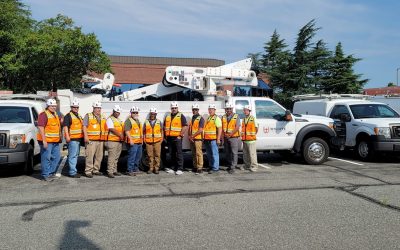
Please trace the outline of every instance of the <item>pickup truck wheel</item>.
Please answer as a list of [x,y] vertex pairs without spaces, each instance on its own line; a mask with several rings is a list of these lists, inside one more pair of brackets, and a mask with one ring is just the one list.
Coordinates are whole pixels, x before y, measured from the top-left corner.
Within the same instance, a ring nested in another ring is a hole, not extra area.
[[303,143],[303,148],[302,152],[304,159],[308,164],[312,165],[316,165],[321,164],[326,161],[329,155],[330,151],[328,144],[323,139],[315,137],[312,137],[308,139]]
[[26,161],[23,165],[23,173],[27,175],[32,175],[34,170],[34,155],[33,148],[31,145],[29,148],[28,155]]
[[358,158],[363,161],[367,161],[372,159],[374,155],[374,151],[372,146],[368,139],[364,138],[362,138],[357,142],[356,151]]
[[142,152],[142,155],[140,164],[139,168],[140,170],[145,172],[148,171],[149,167],[149,165],[147,153],[145,147],[142,148],[144,148]]

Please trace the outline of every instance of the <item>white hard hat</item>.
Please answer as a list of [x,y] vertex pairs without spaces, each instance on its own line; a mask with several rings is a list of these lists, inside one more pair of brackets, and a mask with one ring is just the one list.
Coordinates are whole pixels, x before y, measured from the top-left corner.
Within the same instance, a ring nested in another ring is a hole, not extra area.
[[195,103],[192,105],[192,109],[199,109],[199,104]]
[[135,106],[133,106],[130,110],[131,114],[133,112],[139,112],[139,108]]
[[97,101],[98,102],[94,102],[92,105],[93,108],[101,108],[102,106],[101,102]]
[[115,105],[113,109],[113,111],[120,113],[122,110],[122,109],[119,105]]
[[170,103],[172,104],[170,105],[172,109],[173,108],[178,108],[178,102],[174,101]]
[[226,103],[225,108],[233,108],[233,104],[231,103]]
[[252,110],[250,105],[246,105],[245,104],[244,109],[248,109],[250,112]]
[[150,113],[156,113],[157,115],[157,108],[150,108]]
[[216,108],[215,104],[209,104],[208,108],[216,109]]
[[74,107],[79,107],[79,99],[75,98],[71,103],[71,105],[69,106]]
[[57,103],[55,99],[48,99],[46,103],[48,107],[49,106],[57,106]]

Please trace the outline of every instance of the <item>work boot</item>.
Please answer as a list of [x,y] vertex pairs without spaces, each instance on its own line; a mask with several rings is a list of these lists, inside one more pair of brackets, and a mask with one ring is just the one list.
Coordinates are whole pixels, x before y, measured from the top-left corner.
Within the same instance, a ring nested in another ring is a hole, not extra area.
[[154,173],[155,174],[159,174],[159,170],[155,170]]
[[88,178],[93,178],[93,175],[90,173],[85,173],[84,176]]
[[203,170],[201,169],[197,169],[195,175],[198,175],[203,173]]
[[228,168],[227,171],[229,174],[233,174],[234,172],[235,171],[231,168]]
[[107,174],[107,177],[110,178],[115,178],[114,174],[109,174],[111,173]]
[[80,178],[81,176],[81,175],[77,173],[78,174],[73,175],[69,175],[69,177],[74,178]]
[[114,172],[114,174],[113,172],[114,176],[119,176],[123,175],[119,172]]
[[104,174],[100,172],[94,172],[93,175],[97,176],[101,176]]

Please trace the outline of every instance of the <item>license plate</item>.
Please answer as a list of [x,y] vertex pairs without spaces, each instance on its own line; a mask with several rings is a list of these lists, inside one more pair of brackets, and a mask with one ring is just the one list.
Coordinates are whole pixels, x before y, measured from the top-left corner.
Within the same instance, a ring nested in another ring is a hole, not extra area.
[[8,157],[6,156],[0,156],[0,163],[7,163],[8,161]]

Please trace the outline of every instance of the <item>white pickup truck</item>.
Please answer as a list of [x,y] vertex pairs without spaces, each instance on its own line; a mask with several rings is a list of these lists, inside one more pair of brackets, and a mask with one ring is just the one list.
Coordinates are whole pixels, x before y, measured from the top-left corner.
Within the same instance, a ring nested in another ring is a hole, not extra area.
[[334,119],[337,136],[332,143],[342,149],[349,147],[355,148],[356,155],[362,160],[368,160],[373,158],[375,152],[400,152],[400,116],[397,112],[387,105],[382,103],[365,100],[347,99],[328,99],[307,100],[295,102],[293,112],[300,114],[308,114],[324,116]]
[[11,164],[19,165],[25,174],[31,174],[33,171],[34,161],[34,157],[40,154],[40,149],[36,137],[37,129],[36,125],[39,113],[43,110],[45,104],[43,101],[27,100],[6,100],[2,99],[0,102],[0,165]]

